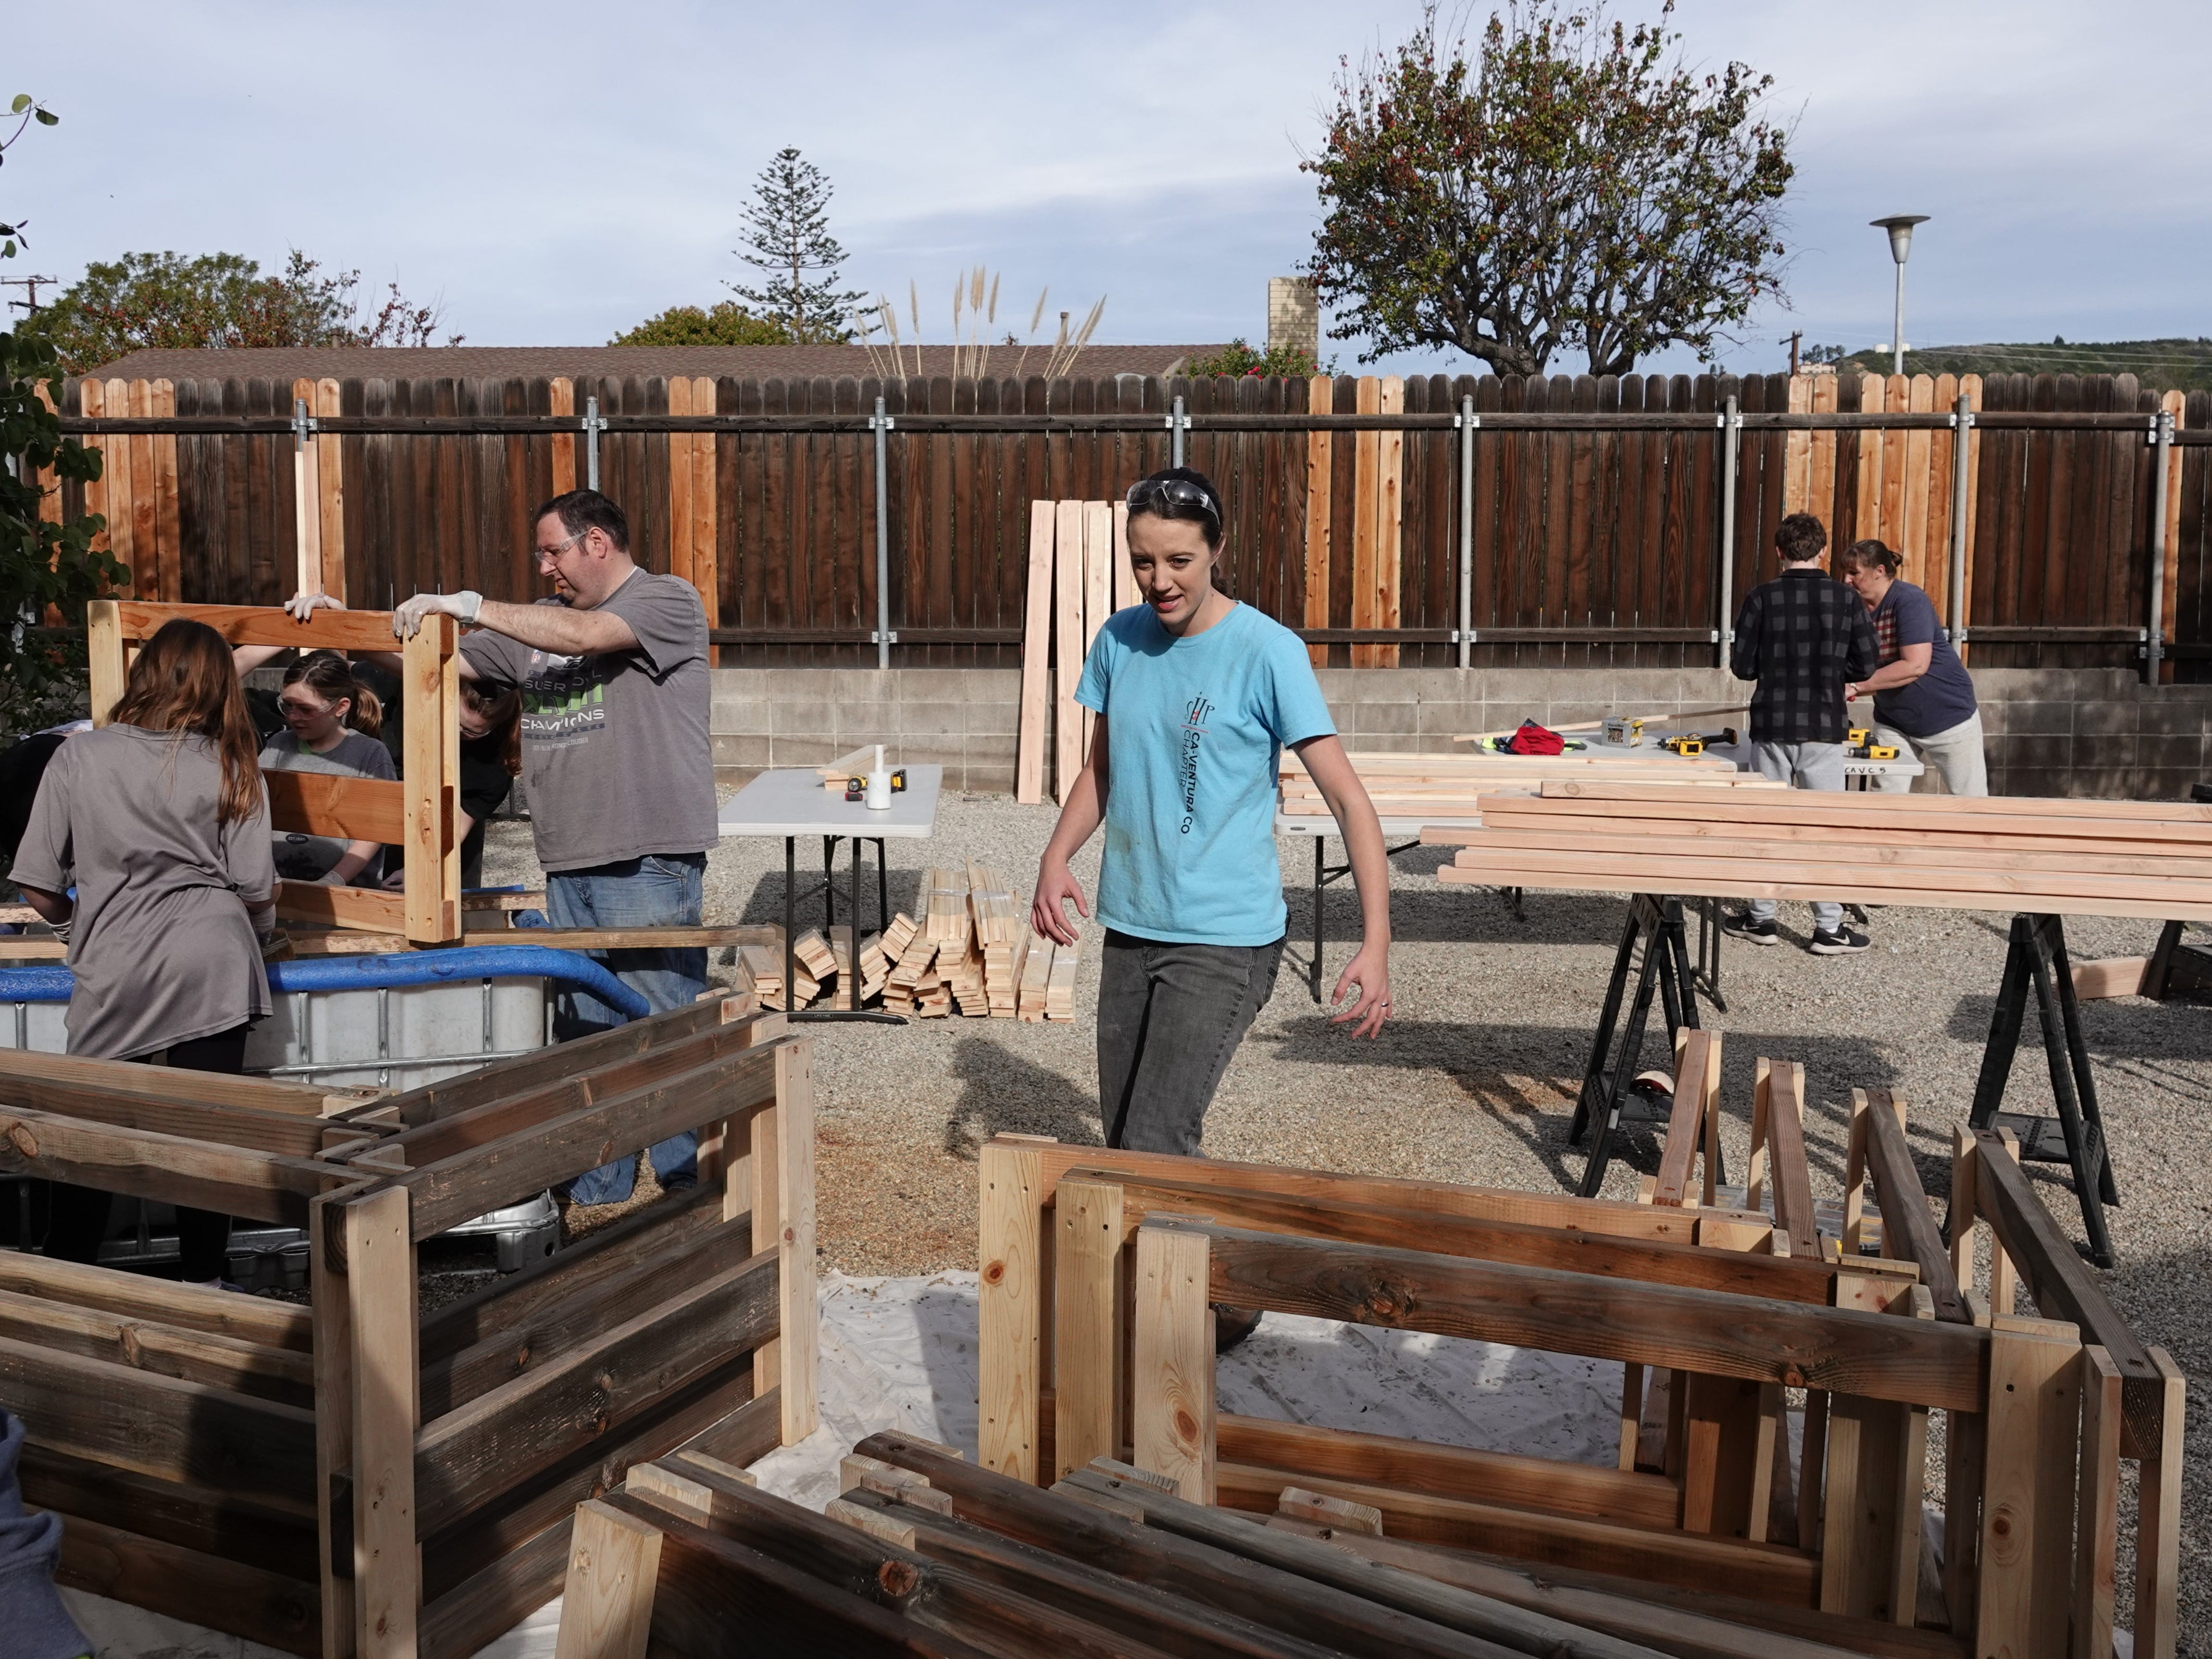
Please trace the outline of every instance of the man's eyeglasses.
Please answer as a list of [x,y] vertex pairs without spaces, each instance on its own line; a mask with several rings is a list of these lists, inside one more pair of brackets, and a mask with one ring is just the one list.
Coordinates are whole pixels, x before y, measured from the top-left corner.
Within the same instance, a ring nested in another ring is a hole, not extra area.
[[1140,480],[1130,487],[1124,500],[1132,512],[1140,509],[1160,513],[1166,505],[1202,511],[1218,525],[1221,522],[1220,507],[1210,493],[1195,484],[1183,479]]
[[586,532],[576,532],[550,548],[537,547],[533,549],[533,559],[539,567],[549,566],[556,562],[561,555],[571,547]]

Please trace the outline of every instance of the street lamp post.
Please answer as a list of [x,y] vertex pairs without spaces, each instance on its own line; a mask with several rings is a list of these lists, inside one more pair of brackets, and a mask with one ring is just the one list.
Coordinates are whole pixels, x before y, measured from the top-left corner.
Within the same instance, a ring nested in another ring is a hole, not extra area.
[[1887,229],[1896,271],[1893,336],[1893,374],[1901,376],[1905,374],[1905,349],[1904,329],[1905,270],[1915,226],[1928,220],[1928,215],[1895,215],[1869,222],[1874,227]]

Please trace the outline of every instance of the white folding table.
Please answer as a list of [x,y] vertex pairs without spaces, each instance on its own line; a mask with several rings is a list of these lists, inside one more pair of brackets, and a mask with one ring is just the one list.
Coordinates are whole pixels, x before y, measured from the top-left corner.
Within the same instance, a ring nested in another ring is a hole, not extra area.
[[873,841],[878,860],[879,929],[890,920],[884,848],[887,839],[927,839],[933,835],[943,773],[939,764],[905,765],[908,787],[893,795],[891,806],[877,811],[826,789],[814,768],[764,770],[722,805],[719,816],[720,836],[781,837],[786,848],[784,978],[787,1007],[793,999],[796,975],[793,946],[798,899],[795,850],[798,837],[820,836],[823,839],[827,927],[835,929],[834,857],[837,842],[849,838],[853,843],[852,876],[848,891],[852,945],[848,974],[849,1004],[844,1008],[789,1011],[792,1019],[857,1019],[903,1024],[901,1016],[860,1009],[860,892],[863,842]]

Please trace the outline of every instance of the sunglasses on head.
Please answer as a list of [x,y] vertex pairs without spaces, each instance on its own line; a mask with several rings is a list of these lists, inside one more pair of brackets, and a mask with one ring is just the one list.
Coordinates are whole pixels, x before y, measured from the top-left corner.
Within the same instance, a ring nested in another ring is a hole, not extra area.
[[1146,510],[1160,513],[1169,505],[1202,511],[1218,525],[1221,522],[1220,507],[1209,491],[1185,479],[1140,480],[1130,487],[1124,500],[1131,511]]

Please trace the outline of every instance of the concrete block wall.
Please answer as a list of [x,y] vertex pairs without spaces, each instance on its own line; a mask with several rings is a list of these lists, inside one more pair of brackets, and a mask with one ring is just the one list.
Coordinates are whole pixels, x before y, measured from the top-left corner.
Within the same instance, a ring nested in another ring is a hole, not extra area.
[[[718,670],[714,676],[714,738],[718,778],[739,784],[766,766],[816,766],[863,743],[884,741],[900,760],[943,764],[947,788],[977,793],[1012,793],[1016,757],[1020,674],[1012,669]],[[2212,686],[2144,687],[2128,670],[1988,670],[1976,671],[1995,793],[2185,799],[2191,784],[2212,781]],[[1621,711],[1668,716],[1745,703],[1751,688],[1720,669],[1494,669],[1322,670],[1317,677],[1349,748],[1365,750],[1450,752],[1454,735],[1512,727],[1527,717],[1556,727]],[[1698,717],[1699,726],[1746,726],[1748,716],[1740,713]]]
[[866,743],[884,742],[889,757],[905,763],[941,764],[946,790],[1012,794],[1014,787],[1020,671],[1011,669],[718,669],[713,675],[712,732],[718,781],[741,783],[765,767],[818,766]]

